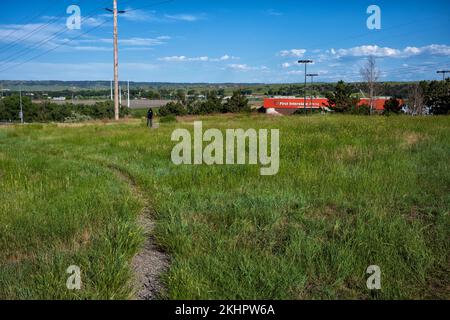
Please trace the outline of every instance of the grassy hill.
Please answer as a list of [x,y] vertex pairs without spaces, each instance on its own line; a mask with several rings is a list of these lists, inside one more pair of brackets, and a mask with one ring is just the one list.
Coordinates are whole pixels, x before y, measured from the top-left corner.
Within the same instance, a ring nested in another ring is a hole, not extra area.
[[[173,299],[385,299],[450,298],[448,271],[450,259],[450,117],[387,117],[325,116],[276,118],[258,115],[202,117],[204,128],[276,128],[280,130],[280,172],[274,176],[260,177],[259,166],[242,165],[214,166],[174,166],[169,157],[175,143],[170,140],[173,130],[180,127],[192,130],[192,116],[177,123],[163,123],[159,129],[149,131],[140,120],[115,124],[101,122],[85,125],[31,125],[0,128],[0,299],[27,298],[119,299],[132,297],[130,260],[139,250],[144,236],[136,220],[142,204],[130,185],[118,177],[115,170],[126,173],[150,199],[156,227],[154,237],[171,258],[170,268],[163,278],[166,289],[163,297]],[[380,266],[382,274],[382,290],[373,293],[366,288],[366,267],[374,264]],[[69,291],[65,287],[69,265],[81,266],[83,286],[81,291]]]

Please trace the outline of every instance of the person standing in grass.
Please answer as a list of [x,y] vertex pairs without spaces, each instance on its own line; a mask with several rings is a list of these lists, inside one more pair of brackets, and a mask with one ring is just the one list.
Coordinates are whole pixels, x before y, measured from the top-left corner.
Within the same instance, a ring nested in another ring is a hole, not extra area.
[[154,127],[153,126],[153,114],[154,116],[152,109],[150,108],[147,113],[147,126],[150,128]]

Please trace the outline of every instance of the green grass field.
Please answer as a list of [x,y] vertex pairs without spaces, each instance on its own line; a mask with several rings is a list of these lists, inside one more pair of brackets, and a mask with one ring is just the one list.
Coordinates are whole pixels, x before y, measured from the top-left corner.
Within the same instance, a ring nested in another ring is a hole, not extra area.
[[[175,166],[169,157],[175,143],[170,141],[172,131],[179,127],[192,129],[192,118],[173,123],[162,123],[159,129],[149,131],[141,120],[116,124],[98,123],[80,126],[31,125],[0,128],[0,299],[126,299],[133,298],[131,260],[143,243],[143,234],[136,219],[143,204],[127,183],[112,168],[118,168],[132,178],[151,201],[156,223],[155,238],[171,259],[170,269],[162,277],[167,290],[161,298],[174,299],[395,299],[450,298],[450,117],[358,117],[354,116],[268,117],[260,115],[202,117],[204,128],[280,128],[280,170],[277,176],[259,176],[259,166]],[[82,272],[83,288],[79,291],[66,290],[66,268],[71,265],[80,265]],[[382,290],[370,292],[366,287],[366,268],[373,264],[381,266]]]

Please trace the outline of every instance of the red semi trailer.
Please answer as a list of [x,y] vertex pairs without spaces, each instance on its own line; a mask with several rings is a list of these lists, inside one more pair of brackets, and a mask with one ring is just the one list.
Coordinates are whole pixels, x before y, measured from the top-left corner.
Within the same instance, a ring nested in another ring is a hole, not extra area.
[[[264,108],[269,109],[321,109],[330,108],[327,98],[306,98],[306,106],[304,98],[265,98],[264,101]],[[390,97],[374,98],[374,110],[380,112],[384,110],[384,104]],[[359,106],[365,104],[370,105],[370,98],[361,98],[358,104]],[[402,99],[399,103],[403,104]]]

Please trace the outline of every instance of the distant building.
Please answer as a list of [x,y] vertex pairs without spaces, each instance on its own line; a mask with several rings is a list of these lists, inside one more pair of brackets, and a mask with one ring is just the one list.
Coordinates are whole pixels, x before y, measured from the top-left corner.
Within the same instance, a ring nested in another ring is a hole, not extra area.
[[[313,98],[307,97],[305,106],[305,98],[289,97],[277,97],[275,98],[268,98],[264,99],[264,108],[269,109],[273,109],[288,110],[295,111],[295,109],[321,109],[324,111],[329,111],[329,104],[328,99],[324,98]],[[386,101],[390,99],[390,97],[375,97],[374,100],[374,112],[382,112],[384,109],[384,105]],[[358,104],[360,106],[365,104],[370,105],[370,98],[361,98]],[[403,100],[400,99],[401,104],[404,104]]]
[[52,100],[55,101],[66,101],[66,97],[53,97]]

